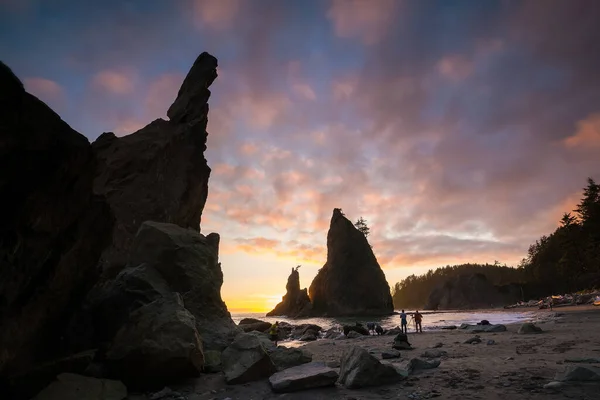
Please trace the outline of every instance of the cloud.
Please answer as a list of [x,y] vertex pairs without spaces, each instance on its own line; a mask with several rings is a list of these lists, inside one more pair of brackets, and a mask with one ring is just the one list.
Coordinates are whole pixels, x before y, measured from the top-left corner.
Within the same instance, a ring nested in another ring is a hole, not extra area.
[[128,69],[118,70],[112,69],[114,70],[104,70],[96,73],[92,79],[92,86],[96,89],[108,93],[118,95],[128,95],[133,93],[136,88],[137,75],[136,71]]
[[294,92],[305,99],[314,101],[317,97],[313,89],[312,89],[310,85],[306,84],[294,84],[293,87]]
[[378,43],[386,34],[387,30],[397,17],[396,13],[400,4],[400,0],[379,0],[375,2],[368,0],[332,0],[331,7],[327,14],[333,24],[335,33],[338,37],[345,38],[359,38],[364,44],[369,45]]
[[577,123],[578,128],[574,135],[564,139],[564,144],[569,148],[581,148],[585,149],[596,148],[600,146],[600,113],[596,113]]
[[241,7],[241,0],[194,0],[193,6],[193,10],[198,26],[219,30],[226,29],[231,27]]
[[437,67],[440,74],[445,77],[452,80],[462,80],[467,78],[472,72],[473,66],[471,62],[463,57],[456,55],[451,56],[446,56],[440,60]]
[[66,102],[66,95],[62,86],[55,81],[39,77],[24,78],[24,85],[26,90],[40,99],[54,109],[60,111],[64,109]]

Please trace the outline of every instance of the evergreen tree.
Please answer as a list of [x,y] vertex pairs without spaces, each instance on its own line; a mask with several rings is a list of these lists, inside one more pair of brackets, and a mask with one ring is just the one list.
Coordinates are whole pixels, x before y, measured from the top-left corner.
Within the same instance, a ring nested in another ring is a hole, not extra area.
[[360,217],[354,224],[357,229],[367,237],[368,237],[370,233],[370,229],[367,225],[367,221],[362,217]]

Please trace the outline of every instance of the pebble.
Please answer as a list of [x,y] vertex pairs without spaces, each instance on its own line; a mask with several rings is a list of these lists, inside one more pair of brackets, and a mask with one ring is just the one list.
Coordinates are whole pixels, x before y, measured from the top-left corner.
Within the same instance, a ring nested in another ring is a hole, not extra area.
[[495,345],[496,343],[495,341],[490,339],[490,340],[487,341],[487,345]]
[[506,360],[505,361],[515,360],[514,359],[513,357],[508,357],[504,359]]
[[563,386],[563,382],[553,381],[543,386],[544,389],[557,389]]

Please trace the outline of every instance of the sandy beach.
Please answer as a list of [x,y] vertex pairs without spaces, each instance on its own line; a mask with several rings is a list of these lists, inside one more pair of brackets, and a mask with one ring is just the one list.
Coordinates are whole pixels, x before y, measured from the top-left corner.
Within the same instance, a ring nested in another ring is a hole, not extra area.
[[[553,311],[539,310],[536,325],[543,329],[543,333],[526,335],[517,333],[520,324],[507,325],[508,331],[497,333],[479,333],[482,342],[478,344],[464,344],[473,334],[458,330],[437,332],[409,333],[409,340],[415,349],[401,351],[401,358],[393,361],[402,364],[441,343],[440,349],[447,352],[438,368],[419,372],[400,383],[357,390],[351,390],[339,387],[284,394],[272,393],[267,380],[236,386],[226,385],[222,374],[207,375],[178,387],[172,387],[190,400],[235,399],[413,399],[439,398],[444,399],[561,399],[565,398],[588,399],[597,399],[600,385],[578,384],[564,386],[558,389],[543,389],[544,385],[552,381],[556,373],[564,370],[569,364],[568,359],[583,358],[600,358],[600,308],[591,306],[563,307]],[[393,336],[366,336],[357,339],[335,340],[323,340],[307,343],[303,348],[312,353],[314,361],[338,362],[343,352],[354,346],[361,346],[380,359],[382,351],[391,349]],[[488,340],[493,340],[496,344],[488,345]],[[144,397],[129,396],[133,399],[140,399]]]

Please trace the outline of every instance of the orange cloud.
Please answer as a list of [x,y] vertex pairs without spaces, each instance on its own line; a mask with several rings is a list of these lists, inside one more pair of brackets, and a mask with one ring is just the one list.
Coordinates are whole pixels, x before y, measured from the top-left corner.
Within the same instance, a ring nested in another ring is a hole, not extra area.
[[466,78],[472,73],[473,67],[472,62],[464,57],[457,55],[451,55],[443,58],[438,62],[437,67],[439,73],[446,78],[453,80],[458,81],[462,80]]
[[396,13],[400,4],[400,0],[333,0],[327,15],[333,22],[335,34],[339,37],[346,38],[359,37],[365,45],[377,44],[386,34],[388,30],[397,17]]
[[34,77],[24,79],[24,85],[26,90],[54,108],[61,108],[60,106],[64,104],[65,98],[65,94],[63,88],[56,82],[45,78]]
[[217,30],[225,29],[231,27],[240,9],[241,4],[240,0],[195,0],[193,10],[196,23],[200,27],[208,27]]
[[595,113],[582,120],[577,123],[577,130],[575,134],[569,137],[564,140],[564,145],[569,148],[595,148],[600,146],[600,113]]
[[119,95],[125,95],[133,93],[136,87],[137,73],[132,70],[104,70],[97,73],[92,79],[92,86],[97,89],[109,93]]

